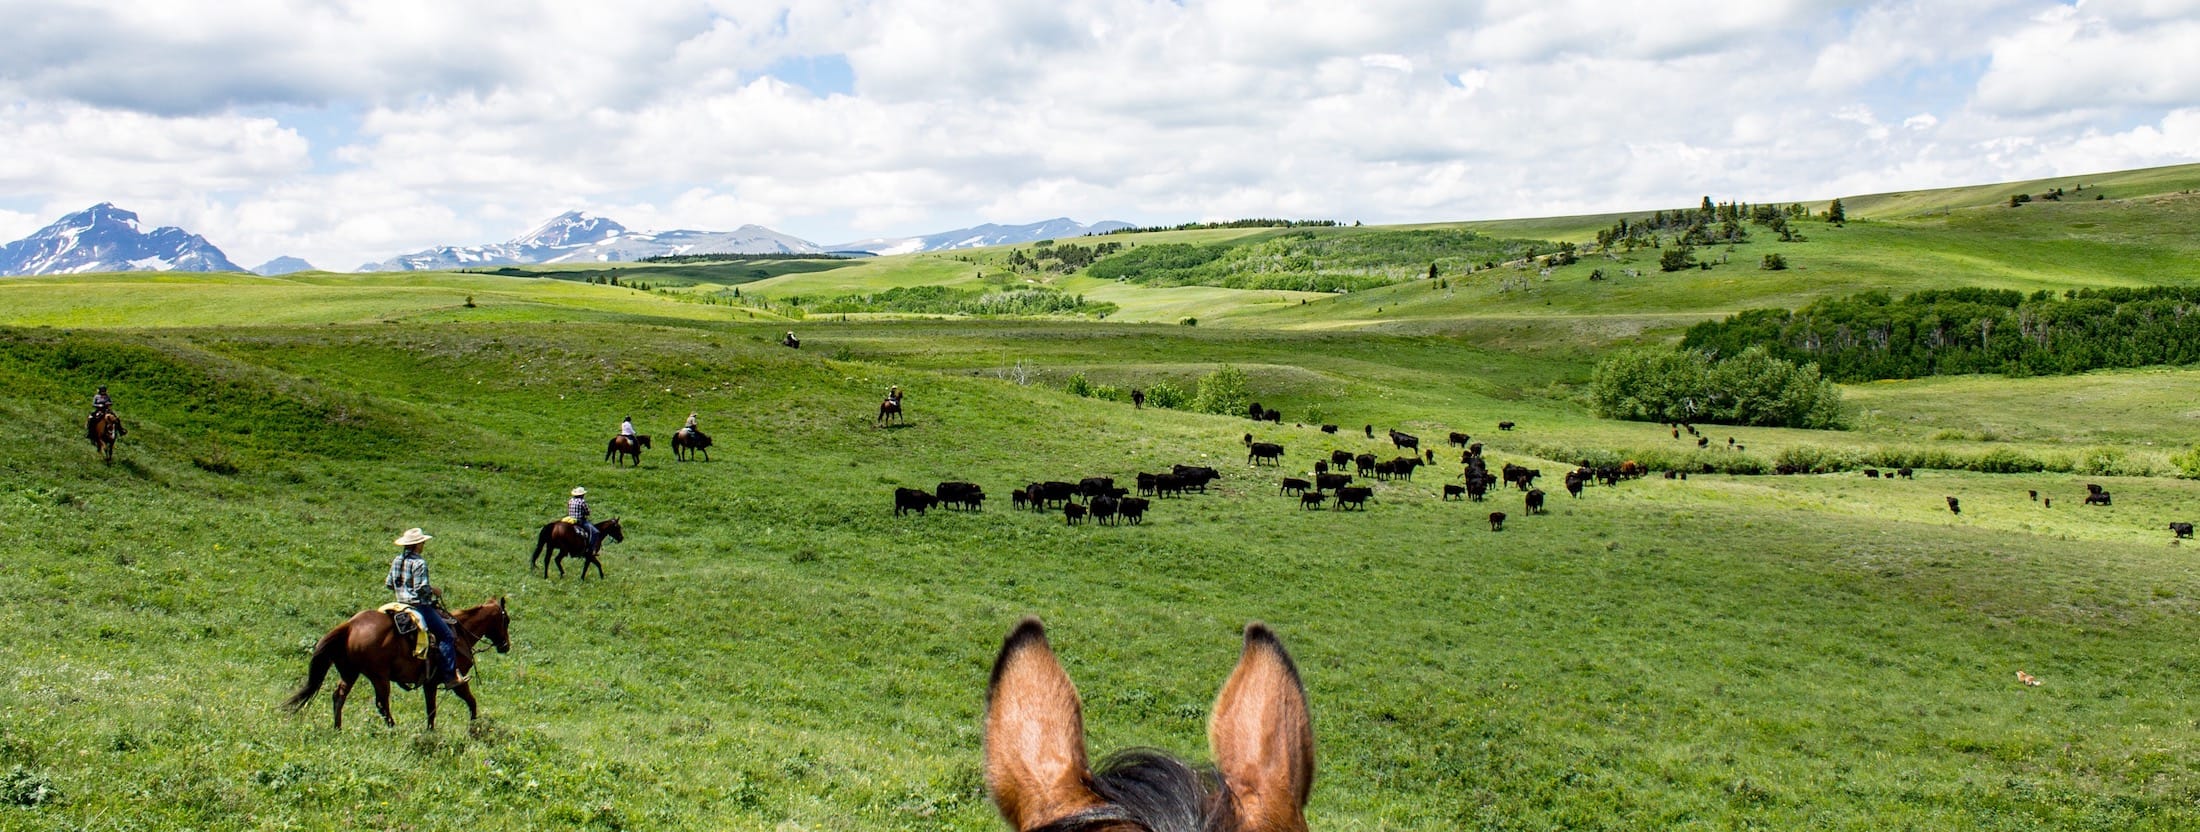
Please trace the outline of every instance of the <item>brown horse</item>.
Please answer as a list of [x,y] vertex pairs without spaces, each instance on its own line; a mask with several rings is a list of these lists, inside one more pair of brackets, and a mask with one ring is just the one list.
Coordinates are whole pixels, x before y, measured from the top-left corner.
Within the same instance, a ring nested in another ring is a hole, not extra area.
[[902,406],[898,400],[888,399],[881,402],[875,426],[883,426],[890,423],[903,423]]
[[1158,751],[1134,751],[1111,756],[1096,775],[1088,766],[1078,694],[1047,643],[1040,620],[1027,617],[1007,636],[992,672],[985,721],[985,776],[995,807],[1015,830],[1088,830],[1092,832],[1302,832],[1309,829],[1303,812],[1314,778],[1313,738],[1306,697],[1293,662],[1273,632],[1257,621],[1246,626],[1240,661],[1224,685],[1212,710],[1208,734],[1217,769],[1204,773]]
[[683,429],[674,433],[671,443],[676,460],[686,461],[693,458],[699,451],[705,461],[709,461],[707,450],[712,444],[711,438],[703,432]]
[[[430,667],[426,660],[413,658],[414,638],[397,636],[389,614],[374,610],[361,611],[323,636],[313,651],[308,679],[284,704],[295,713],[319,691],[331,666],[339,672],[341,680],[332,693],[334,727],[341,729],[344,704],[358,676],[365,675],[374,687],[377,709],[387,725],[395,726],[389,703],[390,683],[409,686],[418,684]],[[474,644],[486,637],[501,654],[510,650],[508,605],[504,598],[496,598],[457,613],[451,629],[457,640],[455,665],[462,676],[474,666]],[[433,728],[437,712],[437,685],[423,685],[427,726]],[[451,690],[467,704],[470,718],[478,718],[478,706],[467,682],[457,685]]]
[[[594,566],[600,578],[604,578],[602,565],[598,557],[597,547],[590,547],[586,533],[577,525],[558,521],[545,525],[538,534],[538,541],[530,560],[530,571],[534,568],[537,559],[541,560],[543,577],[547,578],[553,562],[553,554],[560,578],[564,576],[562,561],[569,556],[584,559],[580,576],[583,581],[590,565]],[[618,518],[612,518],[597,525],[604,537],[616,542],[623,542],[623,531]]]
[[647,435],[637,435],[630,437],[621,434],[610,440],[605,455],[605,461],[623,460],[627,456],[633,457],[633,465],[638,467],[643,449],[651,448],[651,438]]
[[118,416],[111,411],[103,411],[87,420],[87,437],[106,463],[112,463],[114,448],[121,432],[121,424]]

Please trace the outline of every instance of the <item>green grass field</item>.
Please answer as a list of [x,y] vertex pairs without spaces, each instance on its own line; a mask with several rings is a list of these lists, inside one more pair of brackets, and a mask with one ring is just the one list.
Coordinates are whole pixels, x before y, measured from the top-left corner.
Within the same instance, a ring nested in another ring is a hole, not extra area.
[[[2179,282],[2181,201],[2119,209],[2110,200],[1895,216],[1860,198],[1857,221],[1790,246],[1793,273],[1726,269],[1588,283],[1585,263],[1500,287],[1512,269],[1339,296],[1138,287],[1069,276],[1055,285],[1122,306],[1109,320],[780,320],[763,310],[683,300],[720,284],[693,271],[658,292],[495,275],[105,276],[0,280],[0,532],[18,542],[0,584],[0,829],[1001,829],[983,792],[979,716],[993,652],[1020,615],[1040,614],[1081,693],[1094,751],[1143,744],[1204,758],[1205,718],[1249,619],[1271,623],[1297,658],[1312,703],[1319,775],[1308,814],[1316,829],[2189,829],[2200,823],[2200,709],[2189,682],[2200,607],[2193,543],[2173,541],[2165,525],[2200,514],[2200,482],[2170,478],[2169,454],[2200,442],[2200,368],[2156,368],[2057,378],[1944,377],[1846,387],[1857,424],[1842,432],[1709,428],[1713,448],[1588,415],[1582,388],[1598,356],[1735,307],[1868,287]],[[331,731],[326,692],[297,715],[277,707],[302,679],[312,642],[354,611],[382,603],[392,536],[423,525],[436,578],[462,604],[509,596],[514,651],[481,658],[477,723],[446,696],[437,730],[424,730],[418,692],[395,695],[396,730],[381,728],[363,691]],[[1653,477],[1568,497],[1556,483],[1574,453],[1668,460],[1772,457],[1801,446],[1847,455],[2005,453],[2059,462],[2045,473]],[[1008,491],[1030,481],[1133,473],[1208,463],[1225,472],[1213,493],[1159,500],[1142,526],[1078,527],[1008,506]],[[1366,512],[1302,511],[1275,487],[1333,449],[1392,454],[1361,427],[1417,432],[1440,460],[1411,481],[1381,482]],[[1285,412],[1280,425],[1076,398],[1063,382],[1186,386],[1223,363],[1246,370],[1255,399]],[[543,578],[525,567],[535,528],[559,515],[574,484],[631,536],[606,548],[607,581]],[[743,282],[744,297],[976,280],[981,263],[937,257],[859,261]],[[1458,471],[1451,430],[1487,443],[1492,461],[1542,468],[1551,511],[1526,517],[1518,490],[1479,504],[1439,499]],[[675,463],[662,442],[632,469],[602,462],[602,445],[625,414],[662,440],[692,410],[717,439],[712,462]],[[2064,212],[2124,210],[2130,263],[2093,269]],[[894,517],[891,490],[949,480],[983,484],[988,508]],[[133,430],[109,467],[80,438],[89,391],[110,383]],[[891,383],[909,391],[907,427],[873,428],[876,398]],[[1287,447],[1279,469],[1244,464],[1246,432]],[[1935,267],[1883,268],[1874,253],[1904,252]],[[2114,492],[2113,507],[2081,506],[2087,482]],[[791,325],[804,349],[773,343]]]

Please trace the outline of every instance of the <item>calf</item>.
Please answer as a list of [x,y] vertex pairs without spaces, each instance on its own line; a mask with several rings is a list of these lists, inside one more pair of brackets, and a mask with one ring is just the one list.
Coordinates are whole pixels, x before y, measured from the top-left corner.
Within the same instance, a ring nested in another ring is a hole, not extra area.
[[1903,467],[1896,470],[1896,475],[1903,479],[1913,479],[1913,469],[1909,467]]
[[1945,498],[1948,509],[1954,514],[1960,515],[1961,512],[1959,499],[1953,496],[1948,496]]
[[898,516],[904,515],[909,511],[913,510],[922,515],[930,508],[938,504],[938,500],[934,495],[921,490],[901,487],[895,489],[895,504],[894,513]]
[[1156,475],[1149,473],[1141,472],[1136,475],[1136,484],[1138,493],[1142,495],[1156,495],[1158,480]]
[[1433,464],[1434,460],[1434,453],[1432,449],[1426,449],[1423,451],[1424,457],[1423,464]]
[[2085,499],[2085,505],[2094,505],[2107,506],[2111,505],[2111,494],[2105,490],[2101,490],[2090,494]]
[[1881,474],[1877,469],[1867,468],[1863,472],[1866,477],[1872,479],[1876,479],[1880,478]]
[[1492,512],[1487,516],[1492,532],[1501,532],[1507,516],[1504,512]]
[[1377,465],[1377,458],[1372,454],[1360,454],[1353,458],[1357,473],[1363,475],[1369,475],[1374,473]]
[[1442,500],[1449,500],[1455,497],[1464,499],[1465,493],[1465,489],[1463,485],[1447,484],[1442,487]]
[[1281,494],[1304,493],[1312,486],[1307,480],[1296,478],[1283,478],[1281,485]]
[[1256,442],[1249,445],[1248,464],[1258,464],[1260,460],[1268,460],[1273,464],[1280,464],[1280,459],[1284,452],[1283,446],[1273,443]]
[[1325,424],[1320,427],[1320,431],[1326,434],[1334,434],[1338,432],[1338,426],[1334,424]]
[[1538,488],[1527,492],[1525,496],[1526,514],[1533,515],[1542,513],[1544,507],[1545,493]]
[[2037,490],[2028,490],[2028,496],[2031,501],[2035,502],[2039,502],[2039,494]]
[[1372,495],[1372,489],[1367,487],[1347,486],[1337,490],[1335,497],[1336,507],[1340,509],[1364,508],[1364,504]]
[[1394,459],[1390,462],[1393,475],[1404,479],[1411,480],[1415,469],[1423,464],[1419,457],[1407,456]]
[[1392,478],[1395,472],[1395,464],[1390,461],[1382,461],[1375,464],[1373,471],[1375,478],[1379,480],[1387,480]]
[[1085,507],[1073,502],[1068,502],[1063,505],[1064,510],[1065,522],[1070,525],[1078,524],[1084,519],[1087,513]]
[[1699,437],[1697,444],[1699,448],[1704,448],[1708,447],[1710,440],[1706,437]]
[[2189,522],[2173,522],[2168,525],[2175,537],[2179,539],[2190,539],[2194,538],[2194,525]]
[[1511,421],[1502,421],[1498,423],[1498,428],[1502,431],[1510,431],[1514,429],[1515,423]]
[[1155,497],[1172,496],[1181,496],[1183,492],[1182,480],[1179,476],[1173,474],[1160,474],[1155,476]]
[[1300,504],[1302,509],[1319,509],[1327,498],[1327,494],[1317,491],[1310,491],[1300,494]]
[[1354,457],[1350,452],[1342,450],[1334,450],[1330,456],[1330,462],[1332,466],[1339,468],[1352,465],[1354,461]]
[[1024,489],[1016,489],[1012,491],[1012,508],[1017,509],[1022,509],[1027,507],[1030,502],[1028,491]]
[[1338,473],[1318,474],[1315,480],[1315,489],[1328,491],[1343,487],[1351,482],[1353,478],[1351,474]]
[[1150,505],[1149,501],[1143,498],[1133,497],[1127,497],[1120,500],[1119,513],[1122,518],[1135,525],[1142,524],[1143,515]]
[[1313,471],[1318,476],[1322,474],[1328,473],[1329,467],[1329,463],[1325,460],[1317,460],[1314,464]]

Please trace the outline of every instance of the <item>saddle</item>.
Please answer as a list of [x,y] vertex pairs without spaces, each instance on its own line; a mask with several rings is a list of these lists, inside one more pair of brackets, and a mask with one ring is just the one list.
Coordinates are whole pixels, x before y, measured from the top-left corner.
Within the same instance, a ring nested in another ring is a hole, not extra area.
[[413,658],[425,660],[434,643],[431,631],[426,627],[417,610],[410,605],[398,602],[391,602],[380,607],[379,611],[389,615],[396,633],[401,637],[410,635],[415,637],[416,645],[413,654]]

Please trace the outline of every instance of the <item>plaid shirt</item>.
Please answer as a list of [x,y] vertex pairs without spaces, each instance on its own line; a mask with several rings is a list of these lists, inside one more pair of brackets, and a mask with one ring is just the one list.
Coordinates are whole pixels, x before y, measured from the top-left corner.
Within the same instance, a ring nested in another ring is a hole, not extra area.
[[428,568],[425,560],[416,554],[406,551],[399,554],[392,562],[386,584],[395,594],[396,601],[414,605],[431,605],[433,601],[433,592],[430,586]]
[[574,497],[569,500],[568,507],[568,515],[584,524],[589,522],[589,507],[584,497]]

